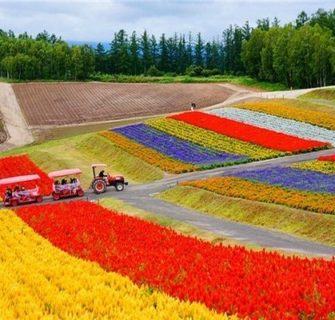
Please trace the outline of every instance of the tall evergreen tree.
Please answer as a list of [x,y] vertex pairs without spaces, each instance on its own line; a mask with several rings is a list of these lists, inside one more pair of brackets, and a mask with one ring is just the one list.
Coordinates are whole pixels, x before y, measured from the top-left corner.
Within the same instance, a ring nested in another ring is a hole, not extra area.
[[169,67],[168,53],[167,42],[165,36],[165,34],[163,33],[160,39],[159,46],[160,57],[159,62],[159,69],[164,72],[167,72]]
[[203,55],[204,47],[201,35],[201,33],[198,33],[197,36],[197,40],[195,46],[194,53],[195,65],[199,66],[203,66]]
[[130,73],[133,75],[139,74],[141,69],[140,63],[139,52],[139,46],[137,36],[135,31],[134,31],[131,36],[130,41],[130,45],[129,49],[130,53]]
[[151,51],[149,38],[146,30],[145,30],[141,38],[141,42],[142,62],[142,66],[144,74],[146,74],[146,73],[149,68],[153,63],[152,57],[151,55]]

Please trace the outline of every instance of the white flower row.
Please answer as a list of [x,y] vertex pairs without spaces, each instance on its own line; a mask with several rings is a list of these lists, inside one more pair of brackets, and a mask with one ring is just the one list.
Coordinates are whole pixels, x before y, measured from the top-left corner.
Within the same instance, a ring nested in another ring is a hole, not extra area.
[[283,133],[296,136],[307,139],[318,140],[316,141],[328,142],[335,146],[335,131],[330,130],[302,122],[270,115],[258,112],[242,109],[230,107],[223,107],[225,108],[214,109],[208,112],[212,114],[245,123]]

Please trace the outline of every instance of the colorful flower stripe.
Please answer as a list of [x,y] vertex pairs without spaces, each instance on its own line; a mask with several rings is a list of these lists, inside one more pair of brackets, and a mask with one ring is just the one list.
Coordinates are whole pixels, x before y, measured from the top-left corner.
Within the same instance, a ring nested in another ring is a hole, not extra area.
[[169,157],[176,159],[180,161],[197,165],[214,165],[234,163],[240,162],[244,162],[249,159],[244,156],[228,153],[218,152],[175,137],[144,124],[136,124],[114,129],[114,131],[127,137],[127,138],[135,140],[135,141],[164,154]]
[[[242,317],[248,316],[252,319],[300,319],[304,318],[325,319],[335,308],[335,261],[301,259],[296,257],[285,257],[277,253],[249,251],[243,247],[225,247],[178,234],[172,230],[137,218],[115,213],[89,202],[73,202],[53,205],[38,206],[18,209],[18,215],[39,233],[63,250],[82,258],[97,262],[108,270],[116,271],[129,277],[137,283],[146,283],[180,299],[201,302],[211,308],[230,314],[237,314]],[[249,188],[243,190],[248,193]]]
[[246,156],[252,159],[257,160],[277,157],[283,155],[283,153],[238,140],[207,130],[182,122],[169,118],[161,118],[159,119],[151,119],[146,122],[149,126],[172,135],[178,138],[193,142],[204,147],[207,147],[222,152],[227,152]]
[[111,131],[106,131],[99,134],[111,141],[113,143],[127,152],[131,154],[140,158],[148,163],[158,167],[164,171],[172,173],[180,173],[193,171],[197,170],[197,167],[190,164],[186,164],[165,156],[162,154],[126,138],[121,135]]
[[301,170],[309,170],[319,172],[326,174],[334,174],[335,176],[335,162],[329,161],[310,160],[312,161],[307,161],[296,163],[290,166]]
[[290,189],[286,189],[278,186],[269,185],[233,177],[223,177],[219,178],[213,178],[204,180],[185,182],[181,183],[181,185],[186,185],[200,188],[220,194],[225,196],[241,198],[256,201],[279,204],[294,208],[312,211],[320,213],[331,214],[335,214],[335,196],[333,195],[307,192]]
[[11,211],[0,210],[0,318],[8,320],[15,319],[145,319],[228,319],[227,315],[219,315],[202,305],[194,303],[182,302],[145,286],[138,287],[127,278],[115,273],[107,272],[96,264],[77,259],[52,246],[49,242],[35,233]]
[[327,143],[316,141],[303,139],[296,137],[246,124],[232,120],[219,117],[201,112],[187,112],[172,116],[171,118],[185,122],[206,129],[244,141],[250,142],[259,145],[276,150],[290,152],[299,152],[327,147]]
[[331,155],[327,156],[322,156],[318,157],[319,162],[320,161],[324,161],[335,162],[335,155]]
[[[317,105],[313,104],[309,105],[307,101],[300,102],[302,101],[283,99],[263,101],[251,101],[236,105],[236,107],[265,113],[289,119],[293,119],[299,121],[308,123],[322,127],[332,130],[335,130],[335,121],[334,108],[329,107],[327,112],[325,107],[321,108]],[[321,109],[320,111],[317,109]]]
[[242,109],[227,107],[223,108],[215,109],[209,113],[219,116],[249,124],[261,127],[267,129],[291,135],[307,139],[316,139],[320,141],[329,143],[335,146],[335,131],[330,130],[306,123],[293,120],[270,115],[263,113]]
[[[21,155],[17,156],[12,156],[0,158],[0,179],[5,178],[23,175],[37,174],[42,178],[37,184],[40,186],[42,194],[47,195],[51,194],[52,188],[52,180],[37,166],[30,159],[27,155]],[[28,188],[35,187],[37,182],[20,183],[22,184],[19,184]],[[0,196],[2,196],[4,192],[6,187],[0,187]]]
[[259,169],[249,170],[245,170],[234,174],[234,176],[245,179],[257,181],[288,188],[298,189],[298,190],[318,192],[331,193],[335,193],[335,176],[333,176],[318,172],[306,170],[301,170],[293,168],[287,167],[279,167],[272,167]]

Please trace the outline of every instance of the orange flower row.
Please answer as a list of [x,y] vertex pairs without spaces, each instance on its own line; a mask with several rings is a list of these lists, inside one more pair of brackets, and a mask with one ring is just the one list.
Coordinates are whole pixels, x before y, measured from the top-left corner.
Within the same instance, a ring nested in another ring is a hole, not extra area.
[[121,135],[111,131],[104,131],[99,134],[111,141],[116,145],[127,152],[137,157],[150,164],[158,167],[164,171],[172,173],[181,173],[193,171],[199,169],[195,166],[190,164],[186,164],[165,156],[162,154],[152,149],[148,148],[125,137]]
[[283,188],[278,186],[274,186],[257,182],[254,182],[233,177],[220,177],[218,178],[211,178],[204,180],[190,181],[182,182],[181,185],[191,186],[203,189],[227,196],[241,198],[256,201],[279,204],[295,208],[312,211],[320,213],[335,214],[335,196],[328,194],[314,193]]

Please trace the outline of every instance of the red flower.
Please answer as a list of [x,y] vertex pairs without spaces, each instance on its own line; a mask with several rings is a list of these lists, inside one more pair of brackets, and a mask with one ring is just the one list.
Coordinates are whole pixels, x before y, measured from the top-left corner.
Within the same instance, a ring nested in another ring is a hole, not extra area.
[[[41,189],[42,194],[47,195],[51,194],[52,188],[52,181],[45,172],[44,172],[33,162],[30,159],[27,155],[21,155],[17,156],[11,156],[3,158],[0,158],[0,179],[5,178],[24,175],[37,174],[40,176],[41,180],[37,183]],[[21,183],[21,185],[27,188],[32,188],[36,186],[36,182],[29,182],[27,183]],[[1,195],[5,192],[5,187],[0,187],[0,193]]]
[[324,142],[303,139],[298,137],[285,134],[247,124],[221,117],[201,112],[186,112],[178,115],[171,116],[173,119],[181,121],[231,137],[240,140],[256,144],[268,148],[281,151],[292,152],[298,152],[320,148],[324,148],[329,145]]
[[136,218],[116,213],[89,202],[72,202],[50,205],[26,207],[17,210],[17,214],[35,230],[61,249],[81,258],[97,262],[106,269],[118,272],[129,277],[138,284],[146,283],[180,299],[200,302],[220,312],[236,313],[242,317],[274,319],[326,319],[327,315],[335,310],[335,261],[328,261],[320,259],[304,259],[296,257],[285,257],[277,253],[250,251],[242,247],[227,247],[220,245],[215,245],[190,237],[183,236],[170,229]]

